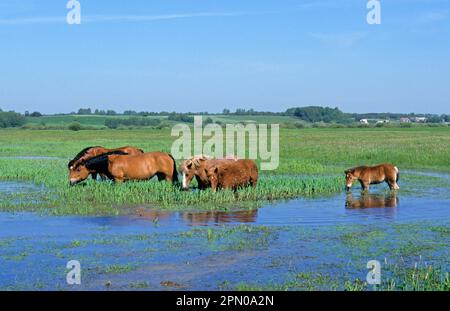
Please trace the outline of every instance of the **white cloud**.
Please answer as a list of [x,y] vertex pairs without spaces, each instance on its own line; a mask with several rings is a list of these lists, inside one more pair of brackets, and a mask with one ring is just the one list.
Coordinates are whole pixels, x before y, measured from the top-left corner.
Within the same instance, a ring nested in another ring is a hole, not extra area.
[[[210,17],[232,17],[245,15],[248,13],[242,12],[201,12],[197,13],[170,14],[160,15],[118,15],[114,16],[100,15],[82,16],[81,23],[110,22],[143,22],[178,19]],[[0,25],[8,25],[31,24],[66,23],[66,16],[62,17],[40,17],[26,18],[4,19],[0,19]]]

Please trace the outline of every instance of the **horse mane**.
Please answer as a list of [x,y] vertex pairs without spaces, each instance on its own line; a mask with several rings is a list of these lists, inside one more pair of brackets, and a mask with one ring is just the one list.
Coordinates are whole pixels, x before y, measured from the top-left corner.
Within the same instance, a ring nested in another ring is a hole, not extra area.
[[200,161],[203,161],[212,159],[212,157],[205,155],[197,155],[188,160],[189,161],[196,167],[199,167],[200,165]]
[[80,163],[77,165],[83,165],[90,170],[101,171],[106,172],[108,167],[108,156],[111,155],[128,155],[128,153],[121,151],[112,151],[94,157],[86,161]]
[[69,168],[78,160],[87,153],[87,151],[93,148],[97,148],[102,146],[91,146],[86,148],[85,148],[78,153],[70,162],[69,160],[68,166]]

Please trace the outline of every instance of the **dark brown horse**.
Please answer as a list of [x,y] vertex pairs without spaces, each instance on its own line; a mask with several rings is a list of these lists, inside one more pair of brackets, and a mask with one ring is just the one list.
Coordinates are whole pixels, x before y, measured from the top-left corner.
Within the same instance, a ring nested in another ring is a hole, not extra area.
[[166,180],[171,183],[178,182],[178,175],[176,169],[176,162],[170,154],[159,152],[152,152],[135,155],[128,155],[119,151],[114,151],[93,158],[85,162],[80,163],[69,175],[71,186],[85,180],[93,170],[103,174],[115,182],[120,183],[130,180],[146,180],[150,179],[156,175],[159,181]]
[[[107,153],[119,151],[131,155],[141,154],[145,152],[140,149],[130,146],[126,146],[118,148],[110,149],[105,148],[101,146],[92,146],[86,148],[82,150],[68,163],[68,167],[69,171],[70,171],[77,167],[79,164],[97,156]],[[92,172],[91,175],[93,179],[97,179],[97,172]],[[101,174],[103,180],[106,177]]]
[[218,189],[229,189],[236,190],[239,188],[249,186],[256,187],[258,178],[258,170],[254,161],[247,159],[240,159],[242,160],[225,161],[210,164],[205,170],[205,172],[211,185],[211,187],[214,193]]
[[360,183],[363,190],[365,191],[369,190],[369,184],[378,184],[384,182],[388,184],[391,190],[396,190],[400,189],[397,183],[399,179],[399,171],[397,167],[388,163],[383,164],[371,167],[367,166],[362,166],[349,169],[345,171],[347,191],[351,188],[354,181],[358,180]]

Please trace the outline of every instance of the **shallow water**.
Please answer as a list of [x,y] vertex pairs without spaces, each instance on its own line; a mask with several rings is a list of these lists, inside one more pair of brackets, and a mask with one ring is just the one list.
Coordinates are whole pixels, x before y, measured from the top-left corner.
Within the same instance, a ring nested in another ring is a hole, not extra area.
[[0,181],[0,196],[2,195],[15,194],[24,194],[32,192],[40,191],[45,187],[41,186],[38,186],[32,183],[27,182],[9,181]]
[[64,158],[52,156],[0,156],[0,160],[1,158],[12,159],[24,159],[41,160],[59,160]]
[[[239,283],[263,284],[288,281],[294,272],[318,272],[337,277],[341,281],[357,278],[364,279],[366,272],[365,264],[371,259],[397,261],[401,259],[403,265],[410,265],[423,258],[429,263],[443,265],[448,272],[449,264],[450,196],[448,184],[450,175],[424,172],[408,172],[400,185],[405,191],[400,190],[397,194],[387,191],[385,185],[377,185],[366,195],[361,194],[357,187],[351,192],[331,196],[272,203],[256,210],[167,212],[142,206],[133,208],[128,216],[84,217],[39,215],[32,213],[0,213],[0,289],[189,289],[203,290],[214,289],[231,289]],[[74,258],[82,263],[82,286],[70,286],[65,283],[66,263]],[[0,182],[0,194],[40,190],[31,184],[12,182]],[[423,180],[415,178],[424,174],[434,178],[432,186],[425,186]],[[411,244],[416,248],[410,252]]]

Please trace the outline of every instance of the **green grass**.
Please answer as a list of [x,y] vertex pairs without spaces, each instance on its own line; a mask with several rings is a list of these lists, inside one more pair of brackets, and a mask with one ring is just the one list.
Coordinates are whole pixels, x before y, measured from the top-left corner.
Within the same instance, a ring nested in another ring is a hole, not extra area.
[[[389,129],[281,129],[280,134],[280,165],[277,170],[261,173],[259,184],[256,189],[244,189],[237,192],[225,191],[214,193],[210,191],[182,192],[166,183],[148,182],[132,182],[121,185],[114,185],[108,182],[99,182],[89,181],[86,186],[68,187],[66,162],[86,146],[97,145],[112,147],[127,145],[137,146],[147,151],[162,151],[169,152],[174,139],[168,129],[110,130],[81,131],[51,130],[36,131],[11,129],[0,130],[0,180],[16,180],[29,181],[39,185],[44,185],[46,190],[28,194],[3,195],[0,201],[0,209],[9,210],[49,208],[54,214],[117,214],[123,212],[124,207],[146,204],[168,209],[227,209],[237,207],[257,207],[267,201],[315,195],[336,193],[342,190],[344,169],[354,165],[392,162],[401,169],[411,169],[450,171],[450,128],[429,128]],[[61,159],[14,159],[7,156],[53,156]]]
[[444,272],[441,268],[432,266],[407,268],[397,266],[390,267],[392,274],[378,285],[370,285],[360,279],[343,281],[337,277],[315,272],[303,272],[295,274],[289,279],[282,283],[255,284],[249,283],[239,283],[232,289],[240,291],[265,291],[269,290],[274,291],[306,291],[328,290],[363,291],[369,290],[380,291],[450,291],[450,277],[448,272]]
[[124,273],[132,271],[136,269],[137,268],[129,264],[111,264],[113,265],[108,265],[104,268],[104,272],[106,273],[117,274]]

